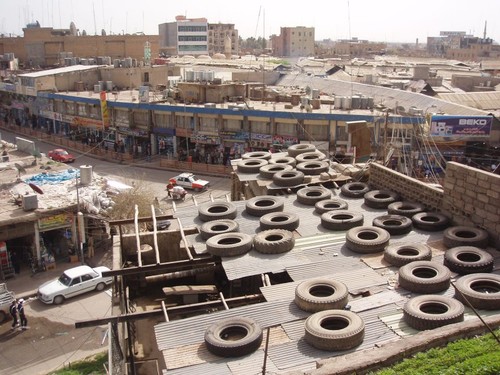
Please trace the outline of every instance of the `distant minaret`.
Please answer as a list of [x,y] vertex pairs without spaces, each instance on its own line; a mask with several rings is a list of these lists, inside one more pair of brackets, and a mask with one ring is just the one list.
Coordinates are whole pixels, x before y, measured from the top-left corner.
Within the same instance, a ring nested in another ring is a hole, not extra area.
[[483,37],[484,41],[486,39],[487,31],[487,21],[485,21],[485,23]]

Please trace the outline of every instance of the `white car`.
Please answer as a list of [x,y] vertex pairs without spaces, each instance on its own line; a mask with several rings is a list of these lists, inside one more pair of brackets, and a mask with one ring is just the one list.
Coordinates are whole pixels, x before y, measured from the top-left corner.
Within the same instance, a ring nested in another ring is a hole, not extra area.
[[200,179],[195,175],[191,173],[183,173],[179,175],[169,179],[169,184],[181,186],[181,187],[198,191],[206,190],[209,186],[209,181],[204,180]]
[[103,291],[112,281],[112,277],[102,278],[102,272],[111,270],[103,266],[92,268],[86,265],[83,265],[66,270],[58,279],[56,279],[46,282],[39,287],[37,294],[39,300],[47,304],[61,304],[65,299],[85,293],[92,290]]

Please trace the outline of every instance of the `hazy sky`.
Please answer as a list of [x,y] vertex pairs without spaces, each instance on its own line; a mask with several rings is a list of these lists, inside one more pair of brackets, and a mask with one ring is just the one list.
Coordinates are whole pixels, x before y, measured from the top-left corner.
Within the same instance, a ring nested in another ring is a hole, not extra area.
[[88,35],[100,34],[103,28],[108,34],[143,32],[158,35],[158,24],[175,21],[175,15],[185,15],[189,18],[205,17],[211,23],[233,23],[242,38],[268,36],[280,33],[280,27],[293,27],[297,26],[314,27],[316,40],[329,39],[335,40],[356,37],[373,41],[414,43],[417,38],[424,44],[428,36],[438,36],[440,31],[464,31],[475,36],[483,36],[485,22],[487,22],[487,36],[500,44],[500,0],[417,0],[413,1],[389,0],[354,0],[278,1],[272,0],[262,1],[214,0],[210,1],[194,0],[9,0],[0,0],[0,33],[23,35],[22,29],[29,22],[39,21],[42,27],[68,28],[72,20],[80,31],[85,30]]

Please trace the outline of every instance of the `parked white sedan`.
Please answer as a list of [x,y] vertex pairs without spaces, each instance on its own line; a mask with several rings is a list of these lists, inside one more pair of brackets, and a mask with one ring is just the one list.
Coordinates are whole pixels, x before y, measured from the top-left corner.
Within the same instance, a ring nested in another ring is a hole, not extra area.
[[102,291],[112,282],[112,277],[102,278],[102,272],[111,270],[107,267],[101,266],[94,268],[84,265],[66,270],[58,279],[51,280],[45,283],[40,286],[37,293],[38,299],[43,302],[49,304],[61,304],[64,300],[93,290]]

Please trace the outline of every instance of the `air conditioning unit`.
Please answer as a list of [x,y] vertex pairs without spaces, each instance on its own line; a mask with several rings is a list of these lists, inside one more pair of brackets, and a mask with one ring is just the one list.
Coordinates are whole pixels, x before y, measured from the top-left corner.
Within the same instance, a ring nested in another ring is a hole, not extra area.
[[22,196],[22,207],[24,211],[30,211],[34,210],[38,208],[38,199],[36,194],[27,194]]

